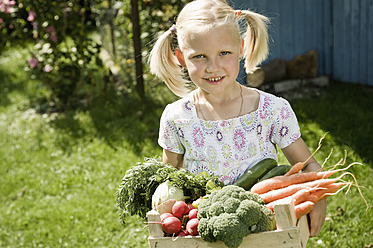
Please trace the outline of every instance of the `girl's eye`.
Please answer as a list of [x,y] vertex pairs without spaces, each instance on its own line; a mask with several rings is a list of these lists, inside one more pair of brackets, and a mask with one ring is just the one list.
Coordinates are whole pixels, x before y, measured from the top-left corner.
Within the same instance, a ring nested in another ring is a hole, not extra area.
[[205,56],[201,54],[193,56],[194,59],[204,58]]
[[222,54],[220,55],[225,55],[232,54],[228,51],[224,51],[220,53]]

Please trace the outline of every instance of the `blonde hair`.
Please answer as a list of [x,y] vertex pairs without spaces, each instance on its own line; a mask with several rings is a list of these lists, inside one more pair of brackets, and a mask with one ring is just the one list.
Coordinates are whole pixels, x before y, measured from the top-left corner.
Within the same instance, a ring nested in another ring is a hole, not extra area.
[[[204,32],[222,25],[229,25],[233,35],[239,40],[244,39],[244,52],[243,57],[245,61],[244,65],[247,73],[254,71],[261,62],[265,60],[268,54],[268,37],[267,28],[268,18],[264,16],[249,10],[235,10],[227,4],[226,0],[196,0],[184,6],[178,17],[175,25],[160,36],[156,42],[150,54],[149,60],[151,72],[157,76],[164,80],[169,89],[175,94],[182,97],[190,93],[187,86],[190,82],[186,79],[182,68],[172,50],[171,43],[174,34],[177,32],[177,36],[178,44],[181,50],[186,46],[185,42],[187,41],[186,37],[195,33]],[[244,32],[240,32],[242,25],[239,24],[241,18],[246,21],[247,25]]]

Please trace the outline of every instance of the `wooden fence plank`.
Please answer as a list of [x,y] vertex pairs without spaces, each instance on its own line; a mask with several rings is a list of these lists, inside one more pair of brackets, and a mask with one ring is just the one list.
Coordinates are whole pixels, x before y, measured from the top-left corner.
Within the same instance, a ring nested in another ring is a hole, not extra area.
[[364,84],[373,86],[373,35],[373,0],[315,0],[311,1],[307,0],[232,0],[236,6],[249,8],[265,15],[272,19],[269,27],[270,43],[270,55],[266,62],[279,58],[287,60],[293,59],[297,55],[305,53],[312,49],[316,49],[319,53],[319,74],[331,74],[337,80]]

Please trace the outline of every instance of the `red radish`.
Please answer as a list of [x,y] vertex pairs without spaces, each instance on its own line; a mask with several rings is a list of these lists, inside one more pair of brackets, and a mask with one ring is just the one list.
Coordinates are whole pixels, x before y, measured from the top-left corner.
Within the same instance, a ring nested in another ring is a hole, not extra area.
[[199,235],[198,230],[198,224],[199,222],[197,218],[196,218],[189,220],[186,225],[186,229],[189,234],[193,236],[195,236]]
[[180,218],[182,218],[183,215],[188,214],[189,210],[188,206],[187,205],[184,201],[176,201],[172,208],[172,213],[175,217]]
[[191,209],[189,212],[189,219],[191,220],[192,219],[197,218],[198,210],[196,209]]
[[178,234],[179,237],[183,237],[188,236],[188,233],[185,231],[181,230]]
[[164,220],[165,219],[169,217],[173,217],[174,216],[170,213],[164,213],[160,215],[160,219],[162,223]]
[[193,209],[195,209],[195,208],[192,203],[189,203],[188,206],[189,211]]
[[175,217],[168,217],[167,219],[166,217],[162,223],[162,228],[165,233],[170,234],[179,233],[182,227],[181,220]]

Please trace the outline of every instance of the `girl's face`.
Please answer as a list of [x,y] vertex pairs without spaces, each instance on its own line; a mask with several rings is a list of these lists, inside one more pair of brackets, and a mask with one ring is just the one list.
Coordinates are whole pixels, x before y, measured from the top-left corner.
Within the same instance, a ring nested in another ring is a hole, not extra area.
[[234,86],[234,82],[235,82],[239,72],[239,62],[243,52],[243,43],[233,36],[231,31],[226,27],[220,26],[207,32],[203,32],[195,34],[185,40],[182,49],[182,55],[178,50],[176,54],[181,64],[186,68],[193,83],[203,91],[210,94],[215,94],[224,93],[225,89],[230,86]]

